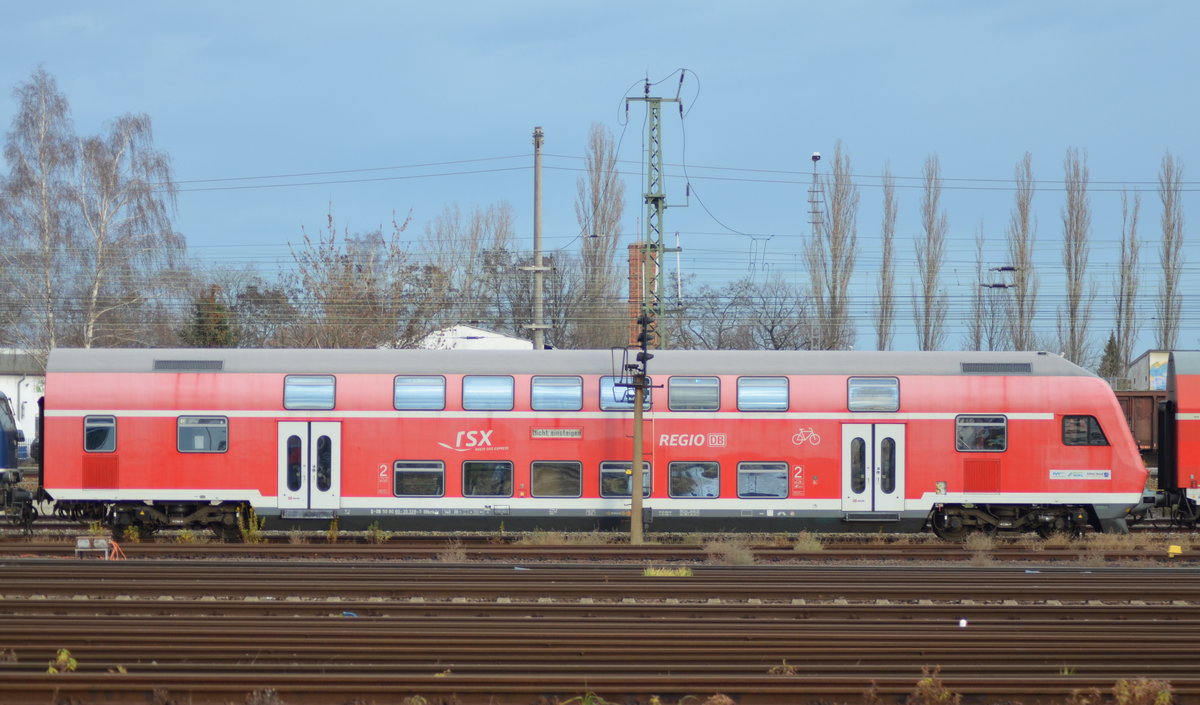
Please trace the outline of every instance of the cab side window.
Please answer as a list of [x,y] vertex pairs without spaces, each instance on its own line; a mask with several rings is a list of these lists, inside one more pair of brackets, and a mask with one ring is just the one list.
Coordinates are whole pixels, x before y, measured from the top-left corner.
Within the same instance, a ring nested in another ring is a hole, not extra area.
[[1062,437],[1064,445],[1077,446],[1109,446],[1107,439],[1096,418],[1089,415],[1071,415],[1063,417]]

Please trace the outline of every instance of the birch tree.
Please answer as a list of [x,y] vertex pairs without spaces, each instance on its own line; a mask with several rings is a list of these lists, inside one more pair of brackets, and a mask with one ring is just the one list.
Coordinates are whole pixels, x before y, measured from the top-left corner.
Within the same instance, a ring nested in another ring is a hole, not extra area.
[[1077,149],[1069,148],[1064,161],[1066,202],[1062,214],[1064,228],[1062,258],[1065,275],[1065,301],[1059,312],[1059,343],[1065,358],[1083,366],[1091,353],[1089,341],[1089,329],[1092,303],[1095,296],[1094,287],[1087,281],[1087,268],[1090,250],[1089,240],[1091,223],[1090,200],[1087,191],[1089,176],[1085,153],[1081,155]]
[[1009,343],[1013,350],[1028,351],[1037,348],[1033,327],[1039,283],[1033,264],[1033,253],[1037,227],[1032,214],[1032,201],[1035,189],[1031,154],[1026,152],[1015,169],[1015,199],[1007,234],[1009,261],[1012,271],[1011,299],[1006,311]]
[[59,344],[65,324],[63,316],[68,300],[66,268],[72,262],[76,223],[71,206],[70,190],[78,158],[68,102],[44,68],[38,68],[27,82],[18,85],[13,94],[19,104],[3,152],[10,172],[0,188],[0,227],[5,245],[0,251],[4,269],[5,297],[22,320],[8,320],[9,341],[31,352],[44,364],[48,351]]
[[1162,229],[1162,246],[1160,254],[1160,262],[1162,271],[1158,302],[1156,306],[1158,323],[1156,347],[1161,350],[1173,350],[1177,343],[1182,303],[1182,294],[1179,288],[1182,273],[1183,257],[1183,238],[1184,216],[1182,206],[1182,191],[1183,165],[1167,151],[1162,160],[1159,177],[1159,194],[1162,205],[1161,225]]
[[78,310],[77,339],[71,342],[82,347],[105,346],[151,345],[153,333],[137,324],[144,314],[168,296],[181,294],[172,287],[187,250],[183,239],[172,227],[170,213],[174,206],[176,192],[168,155],[154,148],[150,118],[144,115],[126,115],[114,121],[106,135],[85,138],[80,146],[78,183],[71,191],[79,215],[80,229],[77,254]]
[[915,240],[919,286],[914,298],[914,316],[921,350],[939,350],[943,345],[945,336],[944,325],[948,304],[940,287],[940,272],[944,257],[944,247],[948,226],[947,216],[940,206],[941,185],[939,160],[936,154],[927,158],[923,171],[923,194],[921,208],[924,237]]

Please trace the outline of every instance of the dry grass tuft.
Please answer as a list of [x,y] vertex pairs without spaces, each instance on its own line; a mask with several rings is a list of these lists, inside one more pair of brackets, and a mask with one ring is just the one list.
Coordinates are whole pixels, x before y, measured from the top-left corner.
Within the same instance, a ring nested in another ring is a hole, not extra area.
[[807,531],[802,531],[796,538],[793,544],[793,550],[800,552],[818,552],[823,550],[824,545],[820,537]]
[[644,569],[643,576],[648,577],[692,577],[693,573],[692,569],[686,566],[676,567],[664,567],[660,568],[651,566]]
[[438,554],[437,561],[448,563],[462,563],[467,561],[467,552],[463,547],[462,542],[456,539],[448,542],[446,549]]
[[741,540],[723,540],[721,541],[711,541],[705,545],[705,551],[710,562],[722,565],[751,565],[755,563],[755,556],[752,548]]
[[964,549],[972,552],[989,551],[996,549],[996,541],[993,536],[980,532],[972,532],[966,536],[963,545]]

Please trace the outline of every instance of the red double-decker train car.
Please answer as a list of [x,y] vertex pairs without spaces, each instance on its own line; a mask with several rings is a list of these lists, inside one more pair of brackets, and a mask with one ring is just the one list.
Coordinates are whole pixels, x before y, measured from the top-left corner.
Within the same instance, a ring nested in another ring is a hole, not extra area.
[[1193,529],[1200,521],[1200,351],[1174,351],[1169,354],[1166,399],[1160,403],[1158,417],[1158,505],[1170,508],[1173,523]]
[[[46,375],[43,488],[66,515],[104,520],[115,528],[204,527],[231,535],[248,507],[274,528],[317,528],[336,518],[341,528],[484,529],[490,528],[599,529],[629,526],[634,413],[623,351],[211,350],[53,350]],[[1055,355],[1042,353],[656,351],[649,370],[652,386],[644,413],[645,518],[652,530],[919,531],[926,527],[954,539],[969,531],[1124,531],[1128,514],[1141,504],[1146,473],[1112,390],[1101,379]]]

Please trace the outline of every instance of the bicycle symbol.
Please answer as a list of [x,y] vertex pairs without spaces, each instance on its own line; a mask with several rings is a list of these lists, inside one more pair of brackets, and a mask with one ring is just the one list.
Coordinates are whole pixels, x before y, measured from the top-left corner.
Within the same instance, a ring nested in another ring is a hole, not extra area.
[[811,428],[801,428],[796,434],[792,436],[792,441],[794,445],[800,446],[807,442],[815,446],[820,444],[822,438]]

